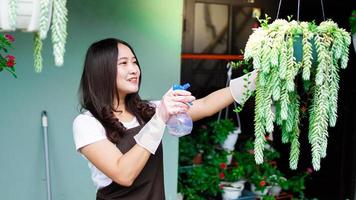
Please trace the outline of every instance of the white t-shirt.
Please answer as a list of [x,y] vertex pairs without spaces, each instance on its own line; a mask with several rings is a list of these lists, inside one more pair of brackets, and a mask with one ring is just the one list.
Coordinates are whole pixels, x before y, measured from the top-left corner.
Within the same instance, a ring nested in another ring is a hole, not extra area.
[[[104,128],[100,122],[88,111],[87,111],[82,114],[78,115],[75,119],[73,123],[73,133],[76,149],[77,151],[81,148],[85,146],[101,140],[106,139],[106,132]],[[98,169],[88,160],[88,165],[90,169],[91,173],[91,177],[97,189],[102,188],[110,184],[113,181]],[[128,129],[133,128],[139,126],[139,123],[135,117],[131,122],[122,122],[124,126]]]

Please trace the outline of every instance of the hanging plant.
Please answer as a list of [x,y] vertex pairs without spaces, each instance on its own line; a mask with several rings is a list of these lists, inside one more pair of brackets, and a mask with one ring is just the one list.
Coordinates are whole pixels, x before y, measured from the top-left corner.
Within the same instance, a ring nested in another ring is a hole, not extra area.
[[41,72],[42,68],[42,43],[44,39],[46,39],[48,30],[51,26],[51,36],[53,47],[53,52],[56,66],[63,66],[63,59],[67,34],[67,29],[66,25],[67,21],[67,15],[66,0],[0,0],[0,13],[2,13],[0,17],[0,31],[14,31],[18,29],[28,32],[34,32],[34,67],[36,72]]
[[252,60],[254,68],[259,71],[256,82],[255,133],[255,161],[259,164],[263,162],[263,151],[265,143],[265,135],[273,132],[275,123],[282,128],[282,143],[290,143],[291,147],[289,162],[291,169],[296,169],[298,164],[300,143],[298,139],[300,132],[299,127],[301,112],[300,91],[310,94],[312,99],[309,108],[309,131],[308,136],[312,149],[312,163],[315,170],[320,170],[320,160],[326,156],[328,133],[328,126],[335,127],[337,117],[337,103],[339,84],[339,68],[346,69],[348,61],[348,49],[351,41],[349,33],[342,29],[334,22],[330,20],[322,22],[319,26],[312,22],[304,22],[277,20],[268,25],[268,16],[265,20],[261,20],[261,27],[254,30],[253,34],[249,38],[245,50],[244,58],[248,61]]

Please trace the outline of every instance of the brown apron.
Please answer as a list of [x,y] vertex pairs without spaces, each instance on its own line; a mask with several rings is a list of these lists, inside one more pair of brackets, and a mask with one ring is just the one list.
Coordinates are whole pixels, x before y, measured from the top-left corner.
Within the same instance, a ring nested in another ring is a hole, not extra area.
[[[129,187],[122,186],[113,181],[112,183],[105,187],[98,190],[96,197],[97,200],[164,200],[165,198],[164,190],[163,169],[163,161],[162,142],[156,151],[155,155],[151,155],[142,171],[137,177],[131,186]],[[139,120],[141,125],[134,128],[128,130],[120,140],[117,145],[119,149],[123,154],[129,151],[136,143],[133,137],[141,130],[142,126],[142,120]]]

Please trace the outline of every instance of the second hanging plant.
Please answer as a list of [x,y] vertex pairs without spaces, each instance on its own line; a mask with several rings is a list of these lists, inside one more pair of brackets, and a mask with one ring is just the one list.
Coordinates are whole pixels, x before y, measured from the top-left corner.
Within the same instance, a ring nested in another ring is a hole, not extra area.
[[268,18],[261,20],[261,27],[254,30],[246,45],[244,57],[248,61],[252,61],[254,68],[259,71],[256,83],[255,132],[255,160],[258,164],[263,162],[263,151],[265,143],[265,135],[274,131],[274,122],[282,128],[282,143],[291,143],[289,164],[291,169],[296,169],[299,158],[299,133],[300,114],[301,105],[300,101],[301,91],[311,97],[309,108],[309,129],[308,138],[312,148],[312,163],[315,170],[320,170],[320,160],[326,156],[328,133],[328,126],[334,127],[336,123],[339,82],[339,69],[347,68],[349,46],[351,41],[350,34],[343,29],[339,28],[337,24],[332,21],[325,21],[317,25],[312,22],[302,22],[282,20],[276,20],[269,25]]

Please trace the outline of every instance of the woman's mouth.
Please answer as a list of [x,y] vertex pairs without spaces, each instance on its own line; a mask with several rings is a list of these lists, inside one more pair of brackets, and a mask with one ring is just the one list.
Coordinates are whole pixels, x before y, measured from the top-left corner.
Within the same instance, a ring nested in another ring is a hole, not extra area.
[[133,78],[129,78],[128,81],[132,83],[137,83],[138,82],[138,78],[136,77],[131,77]]

